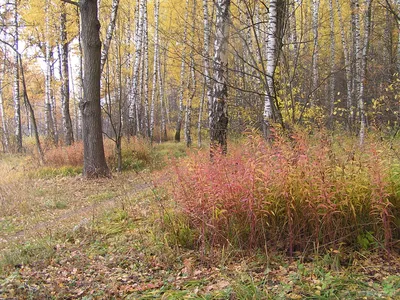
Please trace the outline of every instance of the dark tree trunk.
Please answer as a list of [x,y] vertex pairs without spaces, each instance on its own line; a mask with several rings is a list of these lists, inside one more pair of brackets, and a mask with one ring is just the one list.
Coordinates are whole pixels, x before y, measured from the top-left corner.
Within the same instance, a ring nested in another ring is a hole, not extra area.
[[101,57],[101,42],[99,36],[100,24],[97,15],[98,15],[97,0],[80,0],[81,22],[81,32],[84,60],[84,96],[83,100],[80,104],[80,108],[83,116],[83,132],[84,154],[84,168],[83,173],[84,177],[92,178],[96,177],[109,176],[110,172],[106,163],[104,151],[102,132],[100,96],[100,85],[101,73],[100,69]]

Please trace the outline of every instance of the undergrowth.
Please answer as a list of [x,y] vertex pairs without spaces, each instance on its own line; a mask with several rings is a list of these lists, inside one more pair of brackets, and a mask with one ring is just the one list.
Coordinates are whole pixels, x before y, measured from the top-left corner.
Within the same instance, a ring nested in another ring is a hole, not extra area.
[[204,250],[217,246],[231,246],[241,249],[250,249],[258,247],[267,250],[285,250],[290,256],[297,252],[317,251],[324,249],[340,249],[345,246],[355,249],[365,249],[380,248],[390,252],[400,237],[398,226],[400,218],[399,207],[400,177],[400,168],[399,159],[391,155],[390,146],[383,142],[369,141],[361,149],[349,138],[337,136],[333,138],[324,132],[312,136],[299,132],[289,138],[277,137],[271,145],[256,134],[249,135],[244,145],[231,147],[228,156],[215,155],[210,162],[209,153],[201,152],[190,154],[187,159],[175,163],[169,172],[177,174],[170,188],[179,209],[176,225],[182,229],[175,232],[187,232],[187,242],[181,235],[176,238],[183,246],[192,243],[191,247],[198,247]]
[[[125,139],[122,142],[122,170],[133,170],[140,171],[144,169],[157,170],[162,169],[166,164],[166,158],[171,157],[182,157],[186,155],[186,147],[182,144],[167,142],[160,144],[151,144],[147,139],[135,137],[129,140]],[[83,162],[83,146],[82,142],[76,142],[70,146],[61,146],[52,148],[46,151],[45,158],[46,166],[34,171],[33,175],[39,177],[43,178],[58,176],[69,176],[81,173]],[[104,145],[106,159],[109,167],[113,170],[117,170],[117,154],[113,143],[106,139]]]

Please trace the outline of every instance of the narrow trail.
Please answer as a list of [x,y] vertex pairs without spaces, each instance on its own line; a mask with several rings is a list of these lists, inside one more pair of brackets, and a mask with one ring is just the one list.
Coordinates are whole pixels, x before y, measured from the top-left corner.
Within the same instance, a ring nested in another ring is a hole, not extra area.
[[[10,246],[17,243],[20,244],[36,238],[41,238],[45,236],[51,236],[55,233],[59,232],[62,230],[68,230],[72,231],[80,226],[88,225],[93,220],[107,211],[117,207],[121,203],[120,199],[121,195],[104,200],[86,204],[80,207],[75,207],[66,210],[61,214],[57,216],[53,219],[41,221],[32,226],[12,234],[6,235],[0,233],[0,252],[6,249]],[[126,197],[133,197],[149,190],[152,185],[141,179],[143,182],[134,184],[127,193],[122,196]]]

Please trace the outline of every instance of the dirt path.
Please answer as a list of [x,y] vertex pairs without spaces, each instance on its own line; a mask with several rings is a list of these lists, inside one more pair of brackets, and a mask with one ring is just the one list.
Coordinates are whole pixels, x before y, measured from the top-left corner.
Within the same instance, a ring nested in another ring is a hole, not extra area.
[[[72,206],[70,209],[62,210],[61,213],[53,217],[40,221],[17,232],[8,234],[4,234],[0,233],[0,252],[16,244],[21,244],[27,241],[47,236],[51,236],[60,231],[71,231],[79,229],[80,226],[85,226],[89,224],[99,216],[108,211],[121,205],[121,196],[131,198],[136,196],[149,190],[151,184],[145,182],[144,178],[136,178],[134,184],[130,186],[128,190],[124,189],[124,193],[101,201],[92,201],[93,203],[82,201],[83,205],[81,206]],[[93,195],[97,192],[94,185]]]

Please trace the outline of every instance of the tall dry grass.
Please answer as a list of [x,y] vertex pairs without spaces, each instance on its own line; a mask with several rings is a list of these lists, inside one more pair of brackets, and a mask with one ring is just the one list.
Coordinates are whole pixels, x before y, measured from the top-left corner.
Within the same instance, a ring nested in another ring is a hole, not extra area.
[[400,213],[400,168],[399,159],[391,152],[389,144],[378,141],[370,140],[361,149],[352,139],[340,136],[332,137],[323,132],[311,136],[298,132],[289,138],[277,137],[271,146],[255,134],[249,135],[244,144],[232,147],[226,157],[217,155],[210,161],[208,153],[202,152],[192,154],[183,161],[177,161],[169,171],[171,176],[176,175],[170,190],[180,209],[180,217],[184,216],[191,231],[198,237],[191,240],[198,241],[200,246],[231,245],[241,248],[265,247],[287,250],[290,255],[295,251],[304,251],[325,248],[338,248],[344,245],[355,247],[380,247],[390,251],[400,237],[399,227]]

